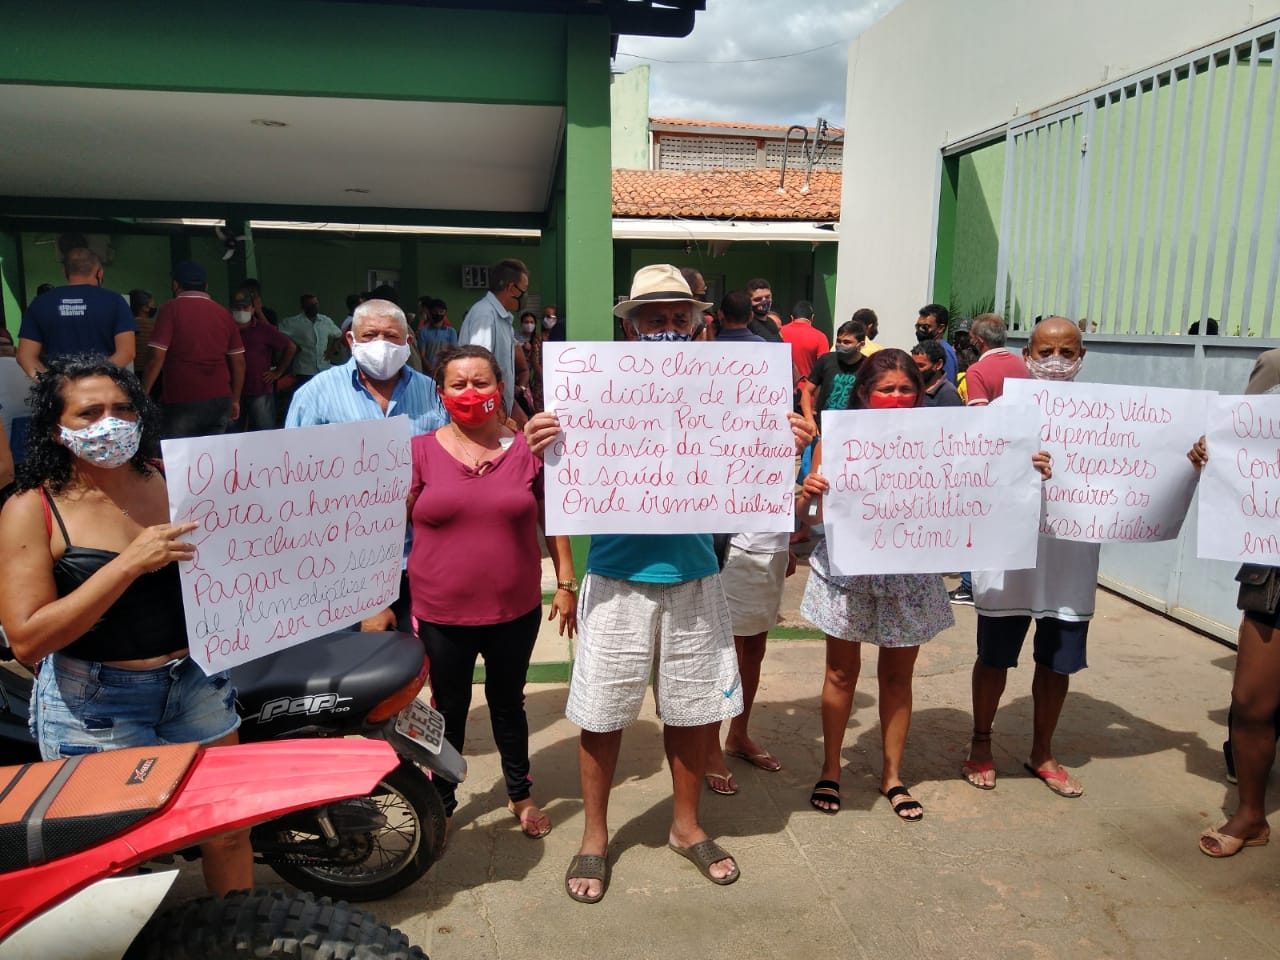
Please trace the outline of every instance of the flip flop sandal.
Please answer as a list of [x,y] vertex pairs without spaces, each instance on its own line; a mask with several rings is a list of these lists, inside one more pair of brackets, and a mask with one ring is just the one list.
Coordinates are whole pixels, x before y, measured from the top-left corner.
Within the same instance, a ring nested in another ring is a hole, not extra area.
[[[603,899],[608,887],[610,871],[606,855],[597,855],[579,854],[572,857],[565,875],[565,889],[570,898],[578,902],[589,904],[596,903]],[[576,894],[568,885],[571,879],[601,880],[601,888],[599,894],[593,897],[583,894]]]
[[[905,786],[899,785],[882,794],[890,801],[893,812],[902,820],[911,823],[917,823],[923,819],[924,811],[923,805],[912,797]],[[909,816],[916,811],[920,811],[917,816]]]
[[744,751],[735,751],[725,750],[726,756],[746,761],[755,767],[767,772],[778,772],[782,767],[780,761],[768,751],[756,754],[749,754]]
[[[967,759],[961,762],[961,775],[964,780],[977,789],[988,790],[995,790],[996,783],[986,783],[985,778],[986,773],[994,773],[996,768],[994,761],[977,762]],[[970,774],[977,774],[980,778],[976,781],[971,778]]]
[[730,796],[738,793],[739,787],[733,779],[731,774],[727,775],[722,775],[711,773],[706,773],[705,778],[708,787],[711,791],[720,795]]
[[[820,812],[829,815],[834,815],[839,812],[841,803],[840,785],[837,781],[827,780],[818,780],[809,799],[810,804]],[[831,803],[834,807],[826,808],[819,806],[819,802]]]
[[1066,768],[1060,767],[1056,772],[1035,768],[1028,759],[1024,764],[1024,768],[1034,776],[1040,780],[1055,794],[1062,797],[1072,799],[1077,798],[1083,795],[1083,788],[1077,782],[1078,792],[1069,792],[1073,783]]
[[518,820],[522,834],[531,839],[540,839],[551,833],[552,825],[548,816],[540,813],[535,815],[527,812],[523,815],[517,813],[513,804],[509,802],[508,809]]
[[[1202,853],[1213,858],[1225,858],[1233,856],[1246,847],[1264,846],[1269,842],[1270,832],[1267,827],[1263,832],[1251,838],[1241,838],[1222,833],[1215,829],[1207,829],[1201,835],[1199,841],[1199,847]],[[1218,846],[1217,852],[1213,850],[1204,843],[1209,839],[1216,841]]]
[[[740,878],[740,871],[733,857],[721,848],[711,838],[684,848],[668,843],[669,848],[695,865],[701,874],[714,884],[721,885],[730,885]],[[730,874],[722,878],[714,877],[710,871],[711,865],[724,860],[734,860],[734,867]]]

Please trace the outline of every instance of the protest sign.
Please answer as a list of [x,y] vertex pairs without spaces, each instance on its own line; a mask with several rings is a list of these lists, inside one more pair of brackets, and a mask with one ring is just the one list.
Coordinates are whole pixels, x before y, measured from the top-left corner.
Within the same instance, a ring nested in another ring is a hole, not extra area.
[[1208,405],[1208,424],[1204,432],[1209,456],[1201,480],[1198,515],[1197,557],[1280,566],[1280,450],[1280,395],[1217,396]]
[[833,572],[843,575],[879,573],[939,573],[959,570],[1018,569],[1035,567],[1041,480],[1030,459],[1036,451],[1037,416],[1028,408],[995,406],[986,408],[949,408],[823,412],[821,472],[831,486],[824,499],[823,520]]
[[786,344],[744,343],[548,343],[544,345],[544,393],[546,408],[558,415],[563,432],[545,453],[546,521],[548,534],[639,533],[790,532],[794,523],[795,440],[786,416],[792,407],[791,354]]
[[1040,446],[1053,457],[1053,478],[1045,484],[1045,508],[1040,531],[1057,539],[1093,542],[1151,542],[1176,539],[1196,488],[1197,474],[1185,455],[1203,431],[1203,414],[1212,392],[1140,386],[1031,380],[1006,380],[1001,404],[1034,406],[1040,418]]
[[409,420],[398,416],[376,421],[163,441],[172,522],[196,521],[200,526],[185,538],[198,547],[194,561],[179,565],[191,656],[210,674],[345,627],[388,607],[399,595],[408,490],[411,476]]

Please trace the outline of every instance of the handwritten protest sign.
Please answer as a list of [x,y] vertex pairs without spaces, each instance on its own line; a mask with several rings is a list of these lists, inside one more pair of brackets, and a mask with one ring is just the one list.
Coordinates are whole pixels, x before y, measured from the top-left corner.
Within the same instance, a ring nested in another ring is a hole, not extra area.
[[1208,427],[1204,430],[1209,459],[1203,470],[1199,502],[1197,556],[1280,567],[1280,395],[1217,396],[1208,405]]
[[959,570],[1018,569],[1035,567],[1041,480],[1030,459],[1036,451],[1037,418],[1030,408],[988,407],[823,412],[821,471],[831,487],[824,500],[823,515],[833,572],[844,575],[879,573],[939,573]]
[[392,417],[383,420],[221,436],[163,441],[172,522],[198,521],[199,527],[187,538],[198,547],[194,561],[179,565],[191,655],[208,674],[248,661],[350,625],[389,606],[398,597],[411,468],[408,418]]
[[545,343],[544,392],[546,407],[558,415],[563,433],[546,452],[546,521],[549,534],[632,533],[788,532],[794,524],[795,441],[786,416],[792,407],[791,356],[786,344],[734,343],[599,343]]
[[1040,416],[1040,446],[1053,456],[1053,477],[1045,486],[1045,510],[1041,520],[1041,532],[1058,539],[1094,542],[1150,542],[1176,539],[1196,488],[1197,474],[1185,455],[1203,431],[1203,414],[1212,392],[1138,386],[1008,379],[1001,404],[1033,405]]

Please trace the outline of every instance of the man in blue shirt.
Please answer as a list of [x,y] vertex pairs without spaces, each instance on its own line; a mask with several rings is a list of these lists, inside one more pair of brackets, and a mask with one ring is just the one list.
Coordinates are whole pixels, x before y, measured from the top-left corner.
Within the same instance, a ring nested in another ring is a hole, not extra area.
[[119,294],[102,287],[103,267],[99,256],[88,248],[72,248],[64,256],[64,268],[67,284],[40,295],[33,300],[21,321],[17,354],[18,364],[32,380],[44,370],[46,361],[54,357],[80,353],[101,354],[120,367],[133,361],[136,348],[136,322],[125,298]]
[[491,350],[502,372],[504,412],[522,426],[527,418],[523,411],[513,403],[516,377],[513,324],[514,312],[519,309],[529,286],[529,271],[522,261],[507,258],[489,269],[488,292],[484,298],[476,302],[467,313],[457,338],[460,345],[476,344]]
[[[361,304],[354,310],[352,327],[345,335],[353,356],[344,364],[318,372],[294,393],[285,421],[285,428],[355,422],[394,416],[408,416],[411,436],[423,435],[443,426],[448,419],[432,380],[407,366],[409,329],[405,315],[398,306],[386,300],[372,299]],[[396,629],[412,633],[407,577],[402,577],[400,597],[392,607],[361,622],[361,629],[370,631]],[[407,531],[405,547],[406,558],[411,540]]]
[[948,308],[935,303],[920,308],[915,327],[915,333],[918,343],[933,339],[941,344],[946,355],[944,370],[946,379],[954,386],[957,384],[958,368],[955,350],[946,339],[948,325],[950,318]]

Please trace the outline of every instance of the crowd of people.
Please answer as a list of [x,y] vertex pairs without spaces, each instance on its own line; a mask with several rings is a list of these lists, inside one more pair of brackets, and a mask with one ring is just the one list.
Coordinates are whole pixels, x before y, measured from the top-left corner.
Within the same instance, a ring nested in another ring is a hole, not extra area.
[[[795,407],[786,412],[802,469],[795,533],[594,535],[580,585],[567,537],[543,536],[543,453],[561,432],[556,413],[542,409],[542,345],[565,334],[556,306],[523,312],[530,272],[518,259],[491,267],[488,290],[454,331],[443,300],[422,297],[413,323],[389,287],[350,297],[346,321],[338,325],[305,293],[298,314],[278,319],[252,280],[236,288],[226,308],[208,296],[205,269],[190,260],[174,267],[173,298],[160,307],[146,290],[123,297],[102,287],[102,264],[87,248],[66,254],[67,285],[37,296],[23,320],[15,355],[34,383],[26,455],[18,466],[16,492],[0,516],[0,620],[19,659],[41,667],[31,706],[41,751],[47,758],[160,742],[234,743],[238,722],[228,675],[204,676],[188,659],[176,562],[190,558],[189,524],[170,524],[159,439],[274,427],[292,428],[406,416],[413,440],[404,570],[398,599],[358,628],[413,631],[423,644],[447,740],[463,749],[475,661],[483,657],[488,709],[511,813],[528,838],[545,838],[553,824],[533,798],[524,684],[542,613],[540,557],[550,556],[558,581],[547,619],[579,639],[565,714],[578,726],[583,835],[564,877],[568,897],[589,904],[604,898],[610,879],[608,807],[622,740],[652,682],[671,774],[673,803],[667,845],[716,885],[738,880],[739,864],[699,824],[703,789],[730,796],[741,790],[725,758],[777,772],[782,761],[751,735],[750,722],[769,630],[777,623],[785,580],[797,567],[792,547],[822,515],[821,418],[823,411],[989,405],[1010,378],[1074,380],[1087,354],[1080,326],[1059,316],[1042,319],[1019,355],[1007,347],[1005,322],[993,313],[956,325],[938,303],[920,308],[910,353],[878,344],[878,316],[865,308],[837,328],[834,351],[802,299],[780,320],[768,281],[759,278],[711,303],[700,272],[661,264],[642,267],[615,313],[619,335],[638,344],[700,340],[790,345]],[[959,775],[982,791],[997,787],[991,730],[1007,680],[1033,624],[1033,721],[1025,767],[1057,796],[1079,798],[1084,788],[1055,758],[1052,739],[1074,674],[1083,669],[1097,583],[1099,547],[1041,536],[1034,569],[976,572],[948,597],[940,574],[841,576],[832,572],[824,543],[813,550],[801,612],[826,635],[820,716],[824,757],[809,802],[826,815],[840,812],[841,753],[865,643],[877,647],[883,793],[897,817],[915,823],[926,815],[903,770],[912,710],[912,675],[920,646],[954,624],[953,602],[977,606],[971,743]],[[1265,779],[1274,756],[1280,681],[1274,589],[1270,607],[1245,613],[1232,706],[1231,742],[1240,782],[1240,810],[1199,842],[1204,853],[1219,858],[1266,842]],[[215,892],[249,885],[248,841],[233,835],[209,843],[204,870]],[[1280,351],[1273,351],[1249,385],[1252,393],[1280,385]],[[437,780],[450,821],[458,804],[453,784]],[[1027,467],[1048,479],[1053,466],[1042,452]],[[1210,455],[1201,442],[1189,455],[1198,466]]]

